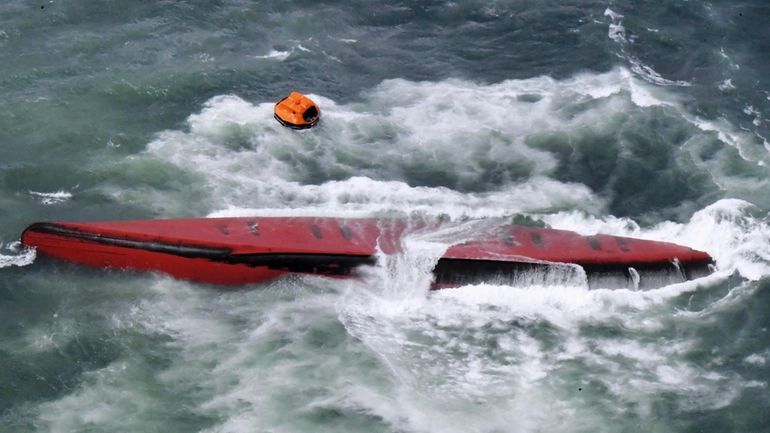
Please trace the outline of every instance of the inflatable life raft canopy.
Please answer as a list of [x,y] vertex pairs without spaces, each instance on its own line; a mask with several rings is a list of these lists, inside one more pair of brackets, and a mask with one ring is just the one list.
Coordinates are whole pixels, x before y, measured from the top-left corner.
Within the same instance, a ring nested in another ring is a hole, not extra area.
[[310,128],[316,125],[320,118],[320,111],[317,105],[311,100],[301,93],[294,91],[276,103],[274,111],[274,116],[276,120],[284,126],[296,129],[305,129]]

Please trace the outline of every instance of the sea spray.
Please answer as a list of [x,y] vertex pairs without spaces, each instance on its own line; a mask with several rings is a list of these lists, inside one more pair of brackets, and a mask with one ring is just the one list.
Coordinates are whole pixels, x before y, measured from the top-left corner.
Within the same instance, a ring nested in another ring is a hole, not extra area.
[[767,216],[760,215],[756,206],[744,200],[732,199],[723,199],[709,205],[693,214],[689,221],[682,223],[666,221],[651,227],[642,228],[637,222],[629,218],[619,218],[611,216],[596,217],[573,211],[560,212],[542,216],[543,221],[555,228],[575,231],[585,235],[593,235],[599,233],[676,243],[707,252],[715,259],[716,269],[728,272],[737,272],[745,278],[758,280],[770,274],[770,227]]
[[[36,255],[35,249],[23,247],[20,242],[14,242],[5,246],[0,242],[0,268],[3,268],[13,266],[26,266],[34,262]],[[12,254],[2,254],[3,249],[4,250]]]

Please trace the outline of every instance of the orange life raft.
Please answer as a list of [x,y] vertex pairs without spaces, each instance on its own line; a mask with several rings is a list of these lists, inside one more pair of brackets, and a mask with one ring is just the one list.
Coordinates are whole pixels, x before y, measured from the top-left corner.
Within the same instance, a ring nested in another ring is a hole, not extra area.
[[299,92],[293,91],[286,97],[282,99],[275,105],[274,116],[276,120],[284,126],[296,129],[304,129],[312,127],[318,123],[320,116],[320,111],[317,105],[311,100]]

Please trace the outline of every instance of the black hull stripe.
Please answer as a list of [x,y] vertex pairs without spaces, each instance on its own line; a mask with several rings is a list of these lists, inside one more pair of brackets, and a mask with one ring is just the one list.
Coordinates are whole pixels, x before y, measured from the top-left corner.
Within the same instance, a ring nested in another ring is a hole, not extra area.
[[184,244],[173,244],[154,241],[141,241],[105,236],[95,233],[84,232],[49,223],[38,223],[28,227],[29,231],[44,233],[106,245],[173,255],[193,259],[204,259],[217,262],[236,265],[243,265],[255,267],[266,267],[290,272],[311,273],[317,273],[331,275],[350,275],[356,267],[363,265],[372,265],[376,263],[376,258],[368,255],[347,255],[341,254],[283,253],[232,254],[232,249]]
[[30,231],[50,234],[107,245],[133,249],[137,249],[186,257],[191,258],[203,258],[215,260],[224,258],[231,254],[231,248],[219,248],[204,246],[200,246],[185,244],[174,244],[152,241],[143,241],[104,236],[97,233],[90,233],[64,227],[55,224],[47,223],[37,223],[30,226],[27,230]]

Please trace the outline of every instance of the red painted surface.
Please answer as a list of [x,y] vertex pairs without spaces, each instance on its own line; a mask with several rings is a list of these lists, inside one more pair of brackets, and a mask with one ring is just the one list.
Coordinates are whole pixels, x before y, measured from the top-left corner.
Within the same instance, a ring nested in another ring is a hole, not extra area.
[[707,253],[670,243],[606,235],[583,236],[573,232],[560,230],[517,226],[508,226],[500,229],[499,236],[495,238],[488,238],[450,247],[443,257],[488,260],[515,261],[527,258],[543,261],[587,265],[611,265],[627,263],[648,264],[663,262],[670,262],[675,258],[682,262],[710,262],[711,258]]
[[[106,243],[95,239],[119,240],[163,246],[226,249],[230,256],[283,254],[353,256],[374,256],[380,251],[386,254],[398,253],[403,235],[415,228],[424,228],[430,224],[422,222],[412,223],[396,219],[355,219],[300,217],[254,217],[70,223],[54,223],[48,224],[84,235],[88,238],[40,230],[38,225],[31,225],[22,235],[23,244],[36,248],[39,254],[87,265],[163,272],[178,278],[217,284],[241,284],[264,281],[285,274],[286,270],[225,262],[148,250],[137,246],[129,247]],[[669,263],[675,259],[683,263],[711,263],[709,254],[675,244],[603,235],[587,237],[568,231],[508,225],[480,234],[479,239],[450,246],[443,258],[514,262],[553,262],[589,265],[623,265]]]
[[109,237],[208,247],[223,247],[232,249],[232,254],[280,253],[305,253],[358,254],[371,255],[380,238],[382,250],[388,253],[396,252],[398,245],[398,240],[407,225],[401,220],[345,219],[305,217],[263,217],[259,218],[213,218],[123,221],[75,223],[55,223],[59,226]]

